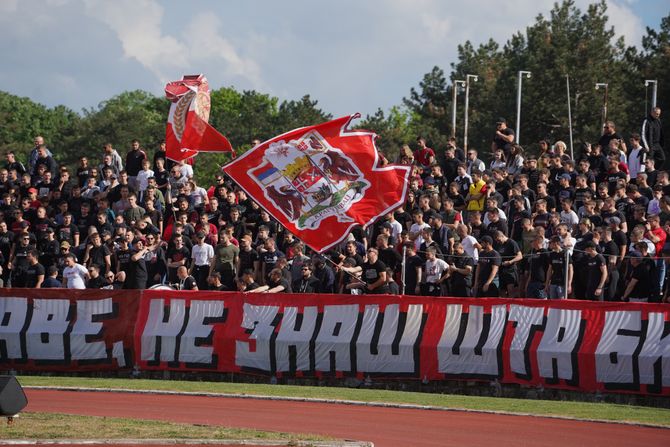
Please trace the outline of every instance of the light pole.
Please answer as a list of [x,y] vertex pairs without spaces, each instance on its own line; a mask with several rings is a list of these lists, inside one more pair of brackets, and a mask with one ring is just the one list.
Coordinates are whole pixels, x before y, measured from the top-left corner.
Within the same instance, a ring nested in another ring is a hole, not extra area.
[[607,121],[607,112],[608,90],[608,83],[596,83],[595,85],[595,89],[599,91],[600,87],[604,87],[604,95],[602,113],[602,121],[604,125]]
[[466,81],[460,80],[455,80],[453,84],[452,91],[452,120],[451,137],[455,139],[456,133],[456,124],[457,102],[457,94],[459,86],[464,86]]
[[[645,93],[649,84],[653,84],[652,92],[651,109],[653,109],[656,107],[657,95],[657,89],[658,81],[656,80],[645,80]],[[645,114],[646,113],[650,112],[647,110],[645,110]],[[645,98],[646,98],[646,94],[645,94]]]
[[472,78],[475,83],[478,79],[478,76],[476,75],[467,74],[465,84],[465,106],[464,115],[465,113],[464,122],[464,138],[463,143],[464,147],[464,151],[467,151],[468,145],[468,117],[469,101],[469,97],[470,79]]
[[531,71],[518,71],[517,96],[517,105],[516,128],[516,143],[520,145],[520,128],[521,106],[522,79],[524,75],[528,80],[531,76]]

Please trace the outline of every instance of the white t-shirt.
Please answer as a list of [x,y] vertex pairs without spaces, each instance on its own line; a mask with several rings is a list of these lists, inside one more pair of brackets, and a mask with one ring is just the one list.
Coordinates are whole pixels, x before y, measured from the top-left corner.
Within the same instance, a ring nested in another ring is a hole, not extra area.
[[138,188],[140,192],[144,192],[147,189],[148,185],[148,180],[150,177],[154,177],[154,171],[150,169],[146,170],[140,170],[137,176]]
[[631,179],[635,179],[640,172],[645,172],[646,166],[641,162],[640,157],[640,151],[644,148],[639,147],[637,148],[633,148],[630,153],[628,158],[628,162],[629,174]]
[[82,264],[76,264],[72,267],[65,267],[63,272],[63,276],[67,281],[67,289],[86,289],[85,280],[88,271]]
[[469,235],[461,240],[461,244],[464,250],[465,254],[473,259],[475,264],[478,262],[478,249],[474,246],[477,242],[476,238],[470,235]]
[[187,163],[183,163],[180,168],[181,173],[184,177],[188,178],[192,178],[194,174],[194,173],[193,169],[191,165]]
[[193,245],[192,250],[191,257],[194,261],[194,265],[197,266],[209,265],[211,260],[214,256],[214,251],[212,246],[206,243],[201,246],[198,244]]
[[439,280],[448,269],[448,264],[443,260],[437,257],[434,261],[426,260],[425,268],[426,282],[429,283],[437,283]]
[[420,246],[424,241],[423,237],[421,235],[421,231],[425,228],[430,228],[430,225],[424,222],[424,223],[420,225],[416,223],[413,223],[410,228],[409,233],[412,234],[418,234],[418,235],[414,241],[415,247],[417,251],[420,250]]

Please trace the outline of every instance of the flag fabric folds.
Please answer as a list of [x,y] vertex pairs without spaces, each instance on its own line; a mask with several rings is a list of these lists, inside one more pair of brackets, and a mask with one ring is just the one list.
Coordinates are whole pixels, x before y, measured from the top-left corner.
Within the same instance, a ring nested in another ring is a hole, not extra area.
[[356,114],[313,126],[300,128],[278,136],[255,147],[225,166],[224,171],[258,203],[285,227],[310,247],[318,252],[323,252],[344,239],[356,224],[365,226],[404,203],[408,186],[410,167],[397,165],[379,166],[380,159],[374,143],[375,133],[348,129],[351,121],[360,116]]
[[175,161],[181,161],[194,156],[199,152],[230,152],[234,153],[232,146],[229,141],[208,123],[210,111],[210,95],[208,82],[205,76],[201,75],[185,75],[181,80],[168,83],[165,88],[166,97],[172,102],[168,117],[166,129],[166,146],[167,157]]

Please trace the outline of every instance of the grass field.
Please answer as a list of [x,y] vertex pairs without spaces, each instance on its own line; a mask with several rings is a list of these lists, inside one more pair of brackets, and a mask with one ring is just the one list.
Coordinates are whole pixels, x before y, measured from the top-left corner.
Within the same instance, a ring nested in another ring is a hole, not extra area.
[[666,426],[670,427],[670,410],[666,409],[613,404],[482,397],[362,389],[253,384],[134,379],[115,379],[23,376],[18,377],[22,385],[104,388],[121,388],[137,390],[151,390],[222,393],[244,395],[256,395],[350,400],[364,402],[380,402],[400,404],[424,405],[456,409],[499,411],[547,416],[561,416],[582,419],[639,423]]
[[0,439],[47,439],[51,440],[62,439],[177,439],[250,440],[270,440],[285,441],[289,444],[293,441],[317,441],[329,439],[319,436],[221,427],[142,420],[119,418],[68,415],[24,412],[12,425],[0,429]]

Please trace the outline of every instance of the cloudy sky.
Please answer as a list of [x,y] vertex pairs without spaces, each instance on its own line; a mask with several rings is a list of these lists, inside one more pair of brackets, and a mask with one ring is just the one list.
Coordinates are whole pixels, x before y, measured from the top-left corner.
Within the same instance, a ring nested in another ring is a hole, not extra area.
[[[50,106],[63,104],[76,110],[96,106],[99,102],[125,90],[142,89],[161,95],[164,82],[181,78],[181,74],[206,73],[212,87],[233,86],[238,89],[254,89],[286,99],[296,99],[309,92],[325,111],[340,115],[356,112],[369,113],[398,104],[435,64],[447,70],[456,59],[456,46],[468,39],[477,44],[491,37],[502,43],[515,31],[532,24],[538,13],[548,14],[554,0],[470,0],[466,2],[431,0],[341,0],[331,2],[310,0],[261,1],[203,0],[0,0],[0,90],[31,98]],[[661,19],[669,11],[667,0],[609,0],[610,22],[629,44],[639,45],[646,26],[658,28]],[[584,10],[589,0],[577,0],[578,6]]]

